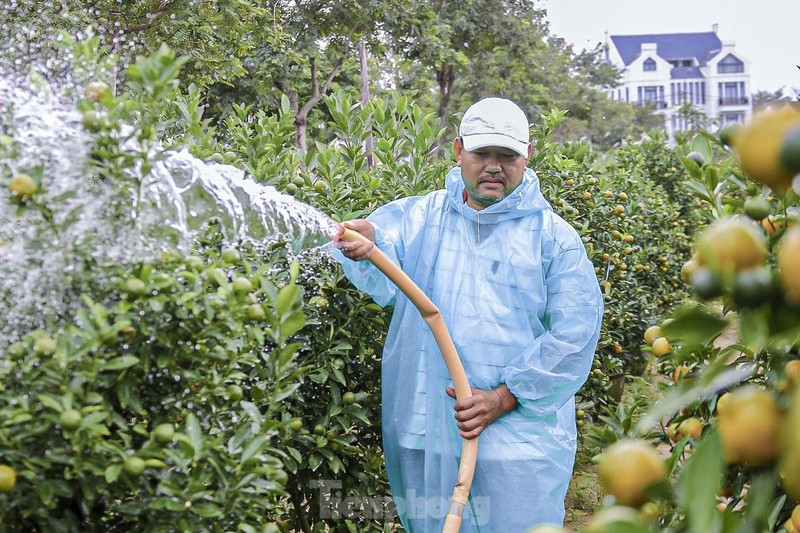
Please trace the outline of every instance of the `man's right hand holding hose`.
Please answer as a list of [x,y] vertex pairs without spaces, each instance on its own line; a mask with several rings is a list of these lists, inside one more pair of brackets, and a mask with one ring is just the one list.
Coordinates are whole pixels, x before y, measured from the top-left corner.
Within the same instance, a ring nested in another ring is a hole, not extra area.
[[337,242],[337,246],[347,258],[357,261],[368,259],[373,253],[375,249],[375,230],[371,223],[364,219],[354,219],[341,224],[346,228],[362,235],[367,239],[366,241],[358,240],[351,241],[339,239]]

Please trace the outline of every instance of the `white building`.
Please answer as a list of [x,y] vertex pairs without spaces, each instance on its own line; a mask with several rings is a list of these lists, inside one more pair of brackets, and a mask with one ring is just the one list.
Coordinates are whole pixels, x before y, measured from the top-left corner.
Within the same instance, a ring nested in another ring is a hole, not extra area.
[[610,95],[615,100],[644,104],[655,104],[656,112],[665,116],[665,127],[671,139],[676,131],[691,129],[687,120],[691,115],[688,111],[702,112],[708,121],[705,127],[712,130],[726,123],[732,122],[745,123],[752,114],[750,87],[749,62],[736,51],[733,42],[722,42],[717,35],[717,24],[711,32],[638,35],[611,35],[605,46],[606,60],[618,67],[622,74],[619,87],[611,90]]

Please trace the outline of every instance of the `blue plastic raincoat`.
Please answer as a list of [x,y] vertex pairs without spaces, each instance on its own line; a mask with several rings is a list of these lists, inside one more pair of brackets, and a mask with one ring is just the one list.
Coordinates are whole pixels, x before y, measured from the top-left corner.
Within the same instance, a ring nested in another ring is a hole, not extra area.
[[[461,531],[522,532],[539,523],[563,523],[564,499],[573,468],[576,440],[574,396],[586,379],[592,363],[602,317],[602,299],[595,273],[576,230],[554,213],[541,193],[537,176],[528,168],[519,186],[502,201],[478,212],[464,202],[464,187],[459,167],[447,175],[446,188],[424,196],[401,199],[381,207],[367,218],[376,227],[376,245],[406,272],[439,308],[473,387],[491,390],[505,383],[520,405],[491,424],[479,437],[479,454],[470,498]],[[349,279],[382,306],[395,305],[382,360],[383,438],[387,470],[394,500],[407,532],[440,532],[457,475],[461,446],[453,408],[455,401],[445,394],[445,387],[452,384],[435,339],[416,308],[397,287],[368,261],[350,261],[336,251]]]

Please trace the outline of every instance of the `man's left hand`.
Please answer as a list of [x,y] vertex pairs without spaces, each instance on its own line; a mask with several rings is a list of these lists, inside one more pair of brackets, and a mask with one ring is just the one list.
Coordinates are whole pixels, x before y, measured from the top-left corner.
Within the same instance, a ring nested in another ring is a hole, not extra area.
[[[493,422],[499,417],[514,408],[517,404],[516,399],[504,384],[496,389],[490,390],[484,390],[472,387],[472,396],[457,401],[454,406],[457,426],[461,431],[461,436],[466,439],[476,438]],[[445,392],[452,398],[456,398],[455,390],[448,386]]]

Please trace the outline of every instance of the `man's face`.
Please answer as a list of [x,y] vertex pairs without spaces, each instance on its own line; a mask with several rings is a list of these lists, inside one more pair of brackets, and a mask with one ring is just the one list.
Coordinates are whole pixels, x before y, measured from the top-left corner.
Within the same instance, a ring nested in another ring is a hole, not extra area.
[[476,210],[481,210],[495,203],[499,202],[511,193],[519,184],[523,176],[532,151],[532,146],[528,146],[528,154],[526,158],[511,149],[500,147],[491,147],[481,148],[471,152],[464,149],[460,138],[456,138],[454,145],[456,157],[468,195],[467,203]]

